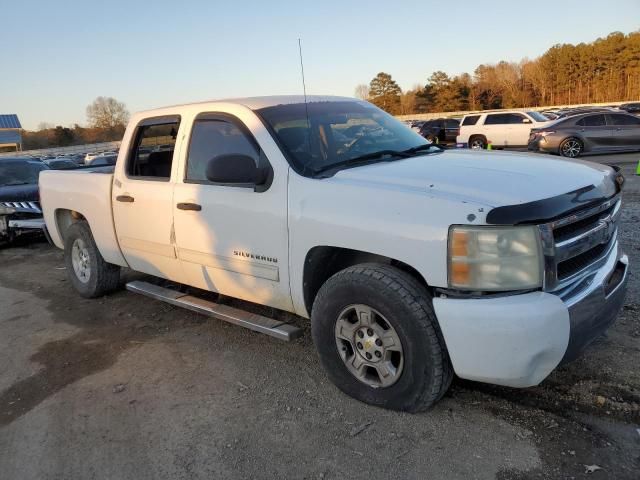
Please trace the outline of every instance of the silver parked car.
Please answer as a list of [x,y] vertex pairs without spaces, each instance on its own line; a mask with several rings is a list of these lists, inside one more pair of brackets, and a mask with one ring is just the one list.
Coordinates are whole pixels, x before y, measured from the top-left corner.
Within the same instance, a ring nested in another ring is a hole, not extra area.
[[535,128],[531,130],[528,147],[529,150],[558,154],[567,157],[575,158],[585,153],[608,153],[640,150],[640,118],[626,113],[591,112],[560,119],[541,128]]

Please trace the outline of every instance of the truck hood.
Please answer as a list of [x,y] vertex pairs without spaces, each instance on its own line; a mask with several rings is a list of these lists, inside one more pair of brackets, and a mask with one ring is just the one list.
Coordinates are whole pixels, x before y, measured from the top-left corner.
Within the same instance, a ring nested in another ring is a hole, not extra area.
[[0,186],[0,201],[8,201],[12,202],[17,201],[39,201],[38,184],[28,184],[26,185],[4,186]]
[[367,184],[380,188],[409,190],[491,207],[522,204],[557,196],[589,186],[600,187],[612,173],[611,167],[579,160],[573,160],[536,154],[458,150],[451,150],[438,154],[426,155],[339,171],[332,179],[338,183]]

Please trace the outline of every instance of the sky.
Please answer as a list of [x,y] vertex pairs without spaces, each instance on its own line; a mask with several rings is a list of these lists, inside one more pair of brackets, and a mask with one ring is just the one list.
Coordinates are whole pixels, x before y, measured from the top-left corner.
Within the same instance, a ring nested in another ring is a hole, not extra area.
[[640,29],[640,0],[494,0],[416,1],[390,0],[258,1],[208,0],[98,1],[0,0],[2,23],[0,30],[0,114],[17,113],[25,129],[34,129],[42,122],[67,126],[86,123],[85,107],[98,96],[111,96],[125,103],[131,112],[168,105],[221,98],[302,93],[297,39],[301,37],[308,94],[353,95],[356,85],[369,82],[379,71],[389,72],[404,90],[425,82],[432,72],[440,69],[452,75],[473,71],[478,64],[534,58],[555,44],[589,42],[615,31],[627,33]]

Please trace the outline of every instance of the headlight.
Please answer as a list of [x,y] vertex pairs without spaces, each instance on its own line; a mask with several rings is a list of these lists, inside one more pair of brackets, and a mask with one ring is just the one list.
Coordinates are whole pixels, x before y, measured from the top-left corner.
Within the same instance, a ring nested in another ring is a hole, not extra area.
[[533,226],[502,227],[484,226],[451,226],[449,233],[448,256],[448,279],[449,287],[457,289],[484,291],[504,291],[537,288],[542,285],[542,268],[540,239],[537,227]]
[[0,215],[10,215],[14,213],[15,213],[16,210],[14,208],[8,207],[0,206]]

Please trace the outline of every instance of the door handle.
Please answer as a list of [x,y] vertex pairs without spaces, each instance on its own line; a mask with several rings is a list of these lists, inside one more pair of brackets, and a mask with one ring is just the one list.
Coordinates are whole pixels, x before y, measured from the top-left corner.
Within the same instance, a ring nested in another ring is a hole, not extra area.
[[201,205],[200,205],[193,203],[178,203],[177,206],[178,209],[188,211],[201,211],[202,209]]
[[133,203],[134,201],[134,197],[127,195],[120,195],[116,197],[116,199],[117,201],[127,203]]

